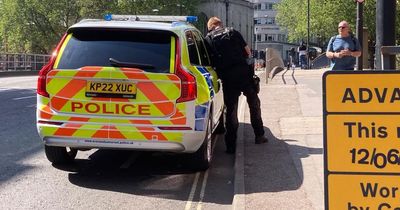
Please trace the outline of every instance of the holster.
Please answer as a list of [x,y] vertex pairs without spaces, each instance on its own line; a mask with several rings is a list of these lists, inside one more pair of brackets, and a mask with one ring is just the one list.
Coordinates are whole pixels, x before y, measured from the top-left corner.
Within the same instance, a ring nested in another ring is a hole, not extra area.
[[252,83],[253,87],[257,94],[260,92],[260,78],[256,75],[254,74],[252,79]]

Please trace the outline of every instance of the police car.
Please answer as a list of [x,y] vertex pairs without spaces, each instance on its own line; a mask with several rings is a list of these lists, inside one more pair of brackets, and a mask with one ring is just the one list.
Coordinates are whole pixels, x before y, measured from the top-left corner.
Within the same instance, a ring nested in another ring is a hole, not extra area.
[[217,128],[223,130],[222,123],[224,108],[221,82],[211,66],[207,50],[201,33],[188,22],[197,18],[192,16],[146,16],[106,15],[104,20],[91,19],[82,21],[70,27],[58,45],[49,62],[39,73],[37,92],[37,130],[44,143],[46,156],[51,163],[58,164],[70,162],[76,157],[77,151],[97,148],[104,149],[124,149],[186,153],[191,153],[194,166],[200,169],[208,169],[212,156],[212,134]]

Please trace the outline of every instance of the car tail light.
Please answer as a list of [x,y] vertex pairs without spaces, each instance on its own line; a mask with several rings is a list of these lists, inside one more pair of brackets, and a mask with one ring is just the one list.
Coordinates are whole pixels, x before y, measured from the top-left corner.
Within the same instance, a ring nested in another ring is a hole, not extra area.
[[181,56],[180,58],[181,51],[178,40],[176,42],[176,75],[180,78],[181,82],[181,96],[177,99],[177,103],[189,101],[193,100],[196,98],[197,92],[196,80],[194,76],[184,69],[183,68],[181,64]]
[[49,97],[49,95],[47,91],[46,90],[46,81],[48,72],[53,69],[58,53],[67,35],[68,34],[64,34],[64,35],[54,51],[48,63],[44,66],[42,68],[39,72],[39,74],[37,86],[37,94],[47,97]]

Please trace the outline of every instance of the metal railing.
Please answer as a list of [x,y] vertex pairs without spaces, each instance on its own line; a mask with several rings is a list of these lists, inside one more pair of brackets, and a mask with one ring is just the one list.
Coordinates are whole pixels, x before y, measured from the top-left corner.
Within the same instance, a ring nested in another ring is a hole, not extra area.
[[0,53],[0,71],[38,71],[45,65],[46,65],[49,60],[51,56],[50,55],[40,54],[31,54],[11,53]]

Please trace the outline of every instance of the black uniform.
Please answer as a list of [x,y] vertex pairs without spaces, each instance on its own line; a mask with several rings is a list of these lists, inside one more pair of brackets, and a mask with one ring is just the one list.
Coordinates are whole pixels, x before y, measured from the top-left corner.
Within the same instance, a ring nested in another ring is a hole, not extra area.
[[[246,43],[239,32],[230,28],[220,28],[209,33],[206,38],[212,49],[212,59],[218,75],[221,79],[223,83],[224,101],[227,110],[226,121],[226,129],[225,142],[227,147],[227,151],[235,151],[236,146],[237,132],[239,123],[237,114],[239,97],[242,93],[246,96],[250,111],[251,123],[256,137],[263,136],[264,134],[263,122],[261,116],[260,101],[252,81],[253,81],[254,70],[247,64],[246,60],[247,56],[245,50]],[[224,35],[228,37],[223,38]]]

